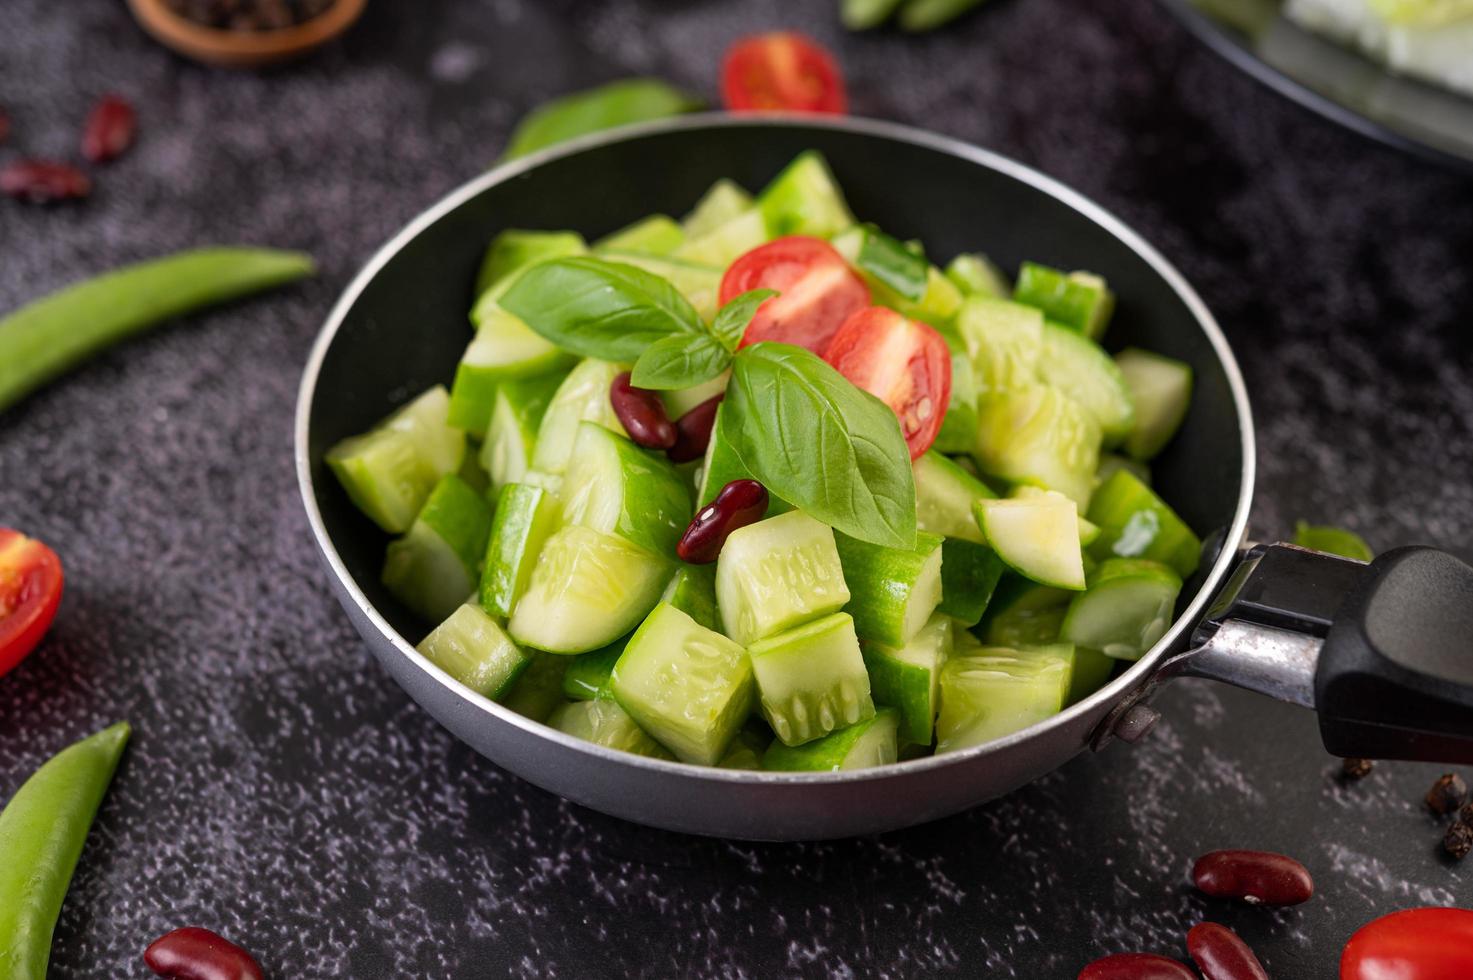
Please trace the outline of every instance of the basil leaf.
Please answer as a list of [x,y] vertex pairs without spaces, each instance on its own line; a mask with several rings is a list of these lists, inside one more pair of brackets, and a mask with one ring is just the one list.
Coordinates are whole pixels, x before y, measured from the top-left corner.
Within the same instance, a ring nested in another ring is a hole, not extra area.
[[668,281],[636,267],[585,256],[574,256],[544,261],[528,268],[500,300],[501,306],[551,342],[578,355],[625,363],[635,361],[652,343],[676,334],[706,335],[706,326],[687,300]]
[[894,412],[880,400],[859,389],[813,353],[793,345],[765,342],[743,349],[733,360],[733,372],[721,413],[721,433],[743,464],[774,494],[847,535],[881,546],[914,548],[916,530],[915,489],[909,453]]
[[740,294],[729,301],[717,312],[710,330],[727,350],[734,352],[737,348],[746,329],[759,306],[768,298],[777,295],[777,291],[769,289],[755,289]]
[[702,102],[656,79],[634,78],[610,83],[584,91],[573,93],[543,104],[523,118],[514,131],[501,159],[509,160],[566,140],[608,128],[675,115],[701,108]]
[[681,334],[665,338],[650,345],[634,364],[631,381],[635,387],[659,390],[668,390],[692,387],[717,376],[728,367],[732,360],[730,352],[715,338],[707,334],[695,335]]
[[875,227],[867,225],[863,229],[863,235],[856,261],[857,266],[872,277],[888,286],[903,297],[917,302],[921,300],[926,292],[929,269],[929,264],[922,250],[910,247]]

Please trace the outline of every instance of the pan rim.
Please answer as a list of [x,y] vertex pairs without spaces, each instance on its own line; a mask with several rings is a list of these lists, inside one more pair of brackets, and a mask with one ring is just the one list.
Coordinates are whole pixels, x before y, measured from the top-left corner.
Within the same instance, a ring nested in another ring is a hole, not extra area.
[[[630,125],[577,138],[500,165],[456,187],[412,219],[373,254],[347,286],[324,321],[310,351],[299,387],[294,430],[294,453],[298,487],[318,551],[336,582],[340,599],[349,599],[360,613],[396,651],[466,705],[530,735],[604,761],[677,778],[751,785],[773,789],[777,787],[860,783],[962,765],[1044,736],[1108,702],[1117,703],[1148,680],[1159,662],[1187,629],[1195,625],[1235,560],[1235,545],[1244,539],[1256,478],[1255,437],[1251,407],[1237,360],[1213,315],[1179,271],[1124,221],[1088,197],[1032,167],[961,140],[895,122],[858,117],[771,113],[743,115],[708,112]],[[1000,173],[1050,195],[1105,229],[1144,260],[1178,295],[1208,339],[1225,373],[1237,416],[1243,463],[1239,494],[1223,548],[1190,603],[1153,648],[1109,684],[1055,716],[995,741],[963,750],[868,769],[817,773],[795,773],[719,769],[631,754],[586,742],[525,717],[464,687],[418,652],[376,609],[356,583],[327,532],[315,495],[309,444],[311,413],[321,367],[350,309],[373,279],[405,246],[433,224],[484,191],[550,162],[595,148],[666,133],[707,128],[770,127],[831,129],[900,142],[945,153]]]

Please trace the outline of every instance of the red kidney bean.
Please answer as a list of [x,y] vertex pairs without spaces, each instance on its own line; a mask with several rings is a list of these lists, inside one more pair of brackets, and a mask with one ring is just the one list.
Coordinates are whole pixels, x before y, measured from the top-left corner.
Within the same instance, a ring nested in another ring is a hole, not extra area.
[[676,444],[676,429],[667,416],[658,392],[634,387],[630,384],[631,374],[624,371],[614,379],[610,391],[610,402],[617,417],[632,440],[637,444],[648,448],[666,450]]
[[675,443],[666,453],[673,462],[688,462],[704,455],[710,440],[716,411],[724,397],[724,392],[693,407],[678,419],[675,424],[677,434]]
[[87,175],[71,165],[46,160],[24,159],[0,167],[0,193],[31,203],[44,204],[86,197],[90,193],[91,183]]
[[156,974],[174,980],[263,980],[262,970],[253,957],[243,949],[211,931],[200,927],[184,927],[172,931],[154,941],[144,953],[145,962]]
[[1197,888],[1209,896],[1242,900],[1248,903],[1275,906],[1297,905],[1309,900],[1314,892],[1313,881],[1308,871],[1301,863],[1281,854],[1247,850],[1221,850],[1205,854],[1196,861],[1192,873],[1193,880]]
[[1153,954],[1137,953],[1121,953],[1104,957],[1089,964],[1079,974],[1077,980],[1197,980],[1196,973],[1176,960]]
[[733,531],[761,520],[768,508],[769,496],[762,484],[755,480],[739,479],[727,483],[712,502],[696,513],[677,545],[677,555],[684,561],[695,564],[704,564],[716,561],[727,538]]
[[1269,980],[1267,972],[1249,946],[1231,929],[1213,922],[1203,922],[1192,928],[1187,935],[1187,946],[1189,954],[1207,980]]
[[136,113],[130,103],[117,94],[104,95],[94,106],[84,126],[81,148],[84,157],[94,163],[103,163],[116,159],[131,145],[136,129]]

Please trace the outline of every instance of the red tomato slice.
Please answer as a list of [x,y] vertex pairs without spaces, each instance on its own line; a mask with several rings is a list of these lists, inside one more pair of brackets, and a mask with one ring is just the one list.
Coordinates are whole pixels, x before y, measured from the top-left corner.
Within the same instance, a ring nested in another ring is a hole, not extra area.
[[1393,913],[1374,920],[1355,933],[1345,947],[1340,964],[1340,980],[1465,980],[1473,976],[1473,910],[1450,908],[1420,908]]
[[909,319],[892,309],[875,306],[859,311],[847,319],[833,339],[823,357],[855,385],[881,399],[896,412],[913,461],[929,449],[936,438],[948,406],[951,389],[951,363],[949,350],[943,338],[932,327]]
[[780,294],[762,302],[743,336],[740,347],[763,341],[779,341],[804,347],[822,356],[834,334],[850,315],[870,305],[870,290],[836,250],[822,239],[792,235],[760,246],[739,257],[727,270],[720,285],[719,302],[724,304],[742,293],[758,288],[777,290]]
[[845,86],[835,60],[824,48],[802,35],[791,32],[776,32],[744,38],[727,50],[722,69],[722,93],[727,108],[733,112],[775,110],[844,114],[848,110]]
[[0,528],[0,677],[8,672],[36,647],[49,628],[59,605],[63,588],[62,566],[56,554],[47,546],[10,529]]

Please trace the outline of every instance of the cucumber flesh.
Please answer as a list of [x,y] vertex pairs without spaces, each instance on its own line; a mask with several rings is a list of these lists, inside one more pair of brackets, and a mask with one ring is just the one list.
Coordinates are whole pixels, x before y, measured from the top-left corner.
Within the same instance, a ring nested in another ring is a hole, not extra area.
[[964,296],[978,296],[1005,299],[1011,298],[1012,288],[1000,270],[987,256],[976,253],[963,253],[956,256],[946,268],[946,275],[961,291]]
[[1043,348],[1039,363],[1039,377],[1042,382],[1058,389],[1077,402],[1094,416],[1107,445],[1118,444],[1132,434],[1136,421],[1136,414],[1132,393],[1120,368],[1100,346],[1079,332],[1047,320],[1043,329]]
[[690,263],[724,269],[742,255],[768,241],[766,222],[761,212],[754,208],[736,216],[719,226],[697,237],[687,239],[681,247],[675,250],[672,257]]
[[675,573],[662,596],[661,602],[667,602],[706,628],[719,631],[721,627],[715,591],[715,566],[710,564],[698,565],[682,564]]
[[669,255],[681,246],[687,237],[679,224],[666,215],[656,214],[640,220],[605,237],[594,244],[594,252],[621,251],[660,256]]
[[940,684],[940,708],[937,724],[937,754],[960,750],[999,739],[1050,717],[1062,710],[1072,682],[1070,660],[1055,653],[988,647],[977,653],[949,660],[942,672]]
[[711,321],[717,311],[719,291],[723,270],[718,267],[689,262],[675,257],[654,256],[640,253],[608,251],[602,256],[610,260],[634,266],[664,278],[681,293],[704,320]]
[[532,460],[532,469],[549,474],[562,474],[567,467],[581,421],[591,421],[623,436],[624,431],[611,406],[609,395],[613,380],[625,369],[619,365],[594,359],[585,359],[576,365],[559,386],[545,412],[539,428]]
[[762,769],[772,771],[834,771],[863,769],[892,764],[898,757],[898,713],[891,709],[879,709],[871,718],[814,741],[795,747],[775,741],[762,757]]
[[754,201],[751,195],[731,180],[723,178],[716,181],[704,194],[693,209],[683,220],[682,226],[687,237],[698,237],[711,231],[753,207]]
[[753,708],[753,670],[744,649],[726,637],[702,626],[670,604],[659,605],[637,630],[615,666],[611,680],[611,693],[641,727],[683,762],[710,766],[719,762]]
[[587,652],[605,646],[631,630],[655,606],[671,572],[670,563],[619,538],[577,525],[566,526],[551,536],[541,550],[526,589],[517,602],[507,628],[516,642],[535,649],[567,654]]
[[1099,651],[1115,659],[1136,661],[1160,640],[1174,618],[1175,603],[1182,587],[1182,579],[1172,568],[1158,562],[1136,559],[1113,558],[1102,562],[1089,578],[1088,588],[1073,599],[1062,622],[1059,636],[1062,641]]
[[1043,347],[1043,315],[1036,309],[1005,300],[974,296],[963,303],[956,317],[955,325],[973,365],[979,392],[1005,390],[1036,384]]
[[1101,534],[1090,548],[1094,557],[1102,561],[1112,557],[1142,558],[1161,562],[1171,567],[1184,579],[1191,576],[1200,562],[1201,541],[1179,516],[1151,489],[1126,470],[1118,470],[1096,490],[1087,515],[1090,521],[1100,526]]
[[565,702],[562,690],[562,680],[567,665],[572,658],[534,651],[525,651],[529,658],[529,663],[501,700],[506,707],[518,714],[539,722],[546,722],[553,711]]
[[748,652],[764,718],[784,744],[795,746],[872,717],[875,711],[867,672],[852,619],[845,613],[834,614],[750,645]]
[[917,458],[913,464],[918,528],[932,533],[982,544],[985,540],[976,520],[974,506],[977,500],[996,498],[995,494],[984,484],[947,457],[933,450]]
[[[1099,537],[1101,529],[1096,525],[1080,514],[1077,520],[1080,544],[1085,548]],[[1020,485],[1013,488],[1008,495],[1010,499],[1044,498],[1056,492],[1037,487],[1025,485]]]
[[1028,483],[1064,493],[1083,509],[1091,497],[1102,434],[1093,416],[1072,399],[1052,387],[1037,385],[1027,388],[983,393],[978,406],[978,439],[973,455],[984,473],[1016,483]]
[[1089,272],[1065,273],[1057,269],[1031,262],[1024,262],[1020,268],[1013,299],[1040,309],[1051,319],[1055,320],[1093,340],[1098,340],[1104,333],[1115,305],[1115,300],[1104,279]]
[[717,560],[716,589],[724,633],[743,646],[842,609],[851,598],[832,529],[801,512],[793,511],[738,529],[729,535]]
[[520,483],[505,485],[498,496],[480,581],[480,603],[489,614],[502,620],[509,618],[517,602],[525,591],[538,556],[557,525],[558,507],[554,496],[542,488]]
[[492,520],[492,508],[486,500],[457,475],[447,475],[437,484],[408,533],[389,544],[380,579],[391,594],[422,618],[432,623],[447,619],[475,590]]
[[718,763],[718,767],[727,769],[758,770],[762,768],[762,757],[772,743],[771,735],[764,735],[756,731],[749,725],[737,733],[726,753]]
[[497,307],[482,322],[459,363],[452,388],[449,415],[449,423],[477,436],[486,432],[494,406],[497,387],[506,380],[541,375],[571,365],[573,358],[532,330],[517,317]]
[[516,646],[497,623],[477,605],[466,604],[459,607],[418,645],[418,651],[460,684],[487,698],[498,701],[507,694],[529,663],[530,657]]
[[968,540],[946,538],[942,547],[942,598],[937,610],[969,627],[975,626],[983,617],[1006,566],[991,548]]
[[562,692],[565,697],[575,701],[590,700],[601,697],[612,697],[610,686],[613,668],[627,645],[629,637],[625,637],[600,649],[566,658],[568,662],[562,678]]
[[566,374],[555,372],[537,377],[503,381],[497,388],[489,424],[479,455],[481,466],[487,474],[492,491],[497,492],[506,484],[521,481],[531,467],[535,451],[537,431],[551,401]]
[[729,370],[708,381],[690,388],[661,391],[660,395],[668,417],[672,420],[677,420],[695,407],[724,392],[730,379]]
[[999,582],[980,630],[986,645],[1016,648],[1051,644],[1057,641],[1063,617],[1076,592],[1036,584],[1013,574],[1007,574]]
[[964,352],[952,354],[952,388],[951,395],[942,424],[932,448],[936,452],[946,454],[970,453],[975,444],[977,427],[976,403],[979,395],[974,368],[970,359]]
[[799,155],[760,193],[757,204],[766,221],[768,234],[772,237],[799,235],[828,238],[853,225],[855,221],[825,160],[818,152],[809,150]]
[[478,298],[489,289],[506,281],[508,277],[537,262],[562,256],[582,254],[587,250],[584,240],[579,234],[569,231],[533,231],[517,229],[508,229],[498,234],[492,241],[485,254],[476,280],[475,293]]
[[1116,362],[1135,402],[1137,418],[1135,426],[1125,441],[1123,448],[1134,459],[1147,461],[1155,457],[1171,440],[1185,418],[1190,403],[1193,381],[1192,368],[1183,362],[1135,348],[1128,348],[1116,355]]
[[937,613],[904,647],[896,648],[864,643],[861,651],[871,680],[872,695],[877,704],[890,706],[900,713],[900,736],[903,743],[931,746],[935,720],[938,709],[940,673],[953,648],[953,622],[947,615]]
[[1059,493],[1048,496],[1001,500],[983,500],[978,502],[978,519],[989,544],[1003,562],[1023,576],[1039,583],[1063,589],[1082,590],[1086,587],[1078,530],[1078,513],[1073,501]]
[[665,748],[643,731],[628,713],[613,699],[596,699],[571,703],[558,708],[548,720],[548,724],[557,730],[594,744],[628,753],[669,760],[674,758]]
[[856,630],[864,640],[895,647],[907,644],[931,617],[942,597],[942,537],[925,532],[918,532],[914,549],[899,549],[875,545],[835,532],[835,539],[846,583],[852,597],[844,609],[854,618]]
[[666,456],[650,453],[595,422],[580,423],[565,481],[564,521],[621,537],[641,549],[674,559],[674,548],[693,516],[690,495],[683,478]]

